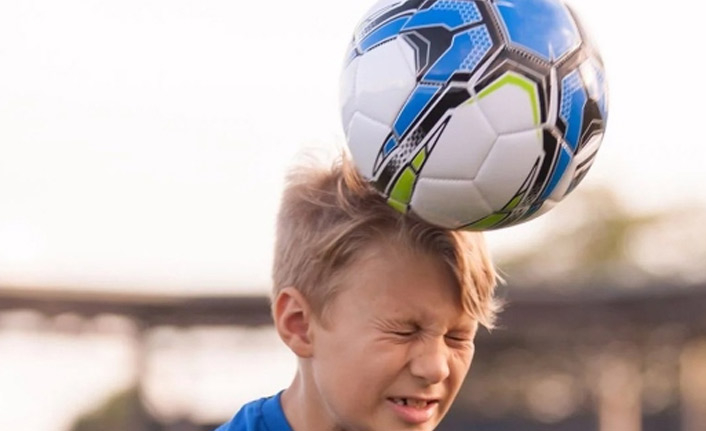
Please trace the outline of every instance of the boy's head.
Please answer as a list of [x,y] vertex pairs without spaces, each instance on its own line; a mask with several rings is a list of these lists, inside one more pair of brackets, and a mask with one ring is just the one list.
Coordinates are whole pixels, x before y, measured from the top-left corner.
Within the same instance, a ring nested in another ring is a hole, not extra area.
[[295,430],[432,430],[448,410],[469,368],[473,353],[473,339],[478,323],[491,329],[497,309],[493,294],[496,283],[496,275],[481,234],[457,232],[439,228],[394,211],[356,172],[350,163],[344,158],[329,169],[306,167],[293,172],[288,179],[279,215],[273,274],[273,314],[277,329],[285,343],[299,356],[299,369],[294,382],[282,397],[285,411]]

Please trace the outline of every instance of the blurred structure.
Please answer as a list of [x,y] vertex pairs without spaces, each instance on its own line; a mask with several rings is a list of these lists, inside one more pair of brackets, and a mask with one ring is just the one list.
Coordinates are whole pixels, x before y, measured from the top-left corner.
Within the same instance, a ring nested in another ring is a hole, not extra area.
[[[499,290],[508,305],[500,317],[500,329],[478,335],[473,366],[459,398],[438,431],[706,431],[706,266],[706,212],[701,208],[684,208],[663,213],[635,214],[622,208],[619,200],[604,190],[582,190],[583,198],[568,199],[561,211],[551,212],[534,222],[540,235],[498,261],[508,283]],[[295,359],[272,355],[278,341],[271,324],[267,297],[187,297],[0,288],[0,336],[3,330],[4,314],[30,313],[28,328],[58,333],[68,332],[78,339],[104,330],[106,318],[130,322],[125,330],[131,346],[133,384],[74,421],[71,431],[105,431],[127,429],[134,431],[210,431],[237,411],[244,399],[231,399],[233,386],[246,387],[245,380],[264,391],[263,386],[273,376],[275,365]],[[221,385],[211,389],[227,410],[210,410],[187,397],[168,397],[176,391],[196,392],[199,381],[213,379]],[[221,335],[209,345],[193,333],[198,330],[217,332],[226,328],[241,328]],[[159,362],[165,349],[184,361],[167,366]],[[230,357],[237,354],[258,365],[257,370],[246,369],[246,363]]]
[[[706,285],[694,286],[663,286],[650,295],[634,292],[610,295],[567,297],[547,293],[510,299],[501,321],[501,328],[491,334],[481,333],[477,341],[477,352],[470,376],[452,411],[440,430],[526,431],[537,430],[588,431],[703,431],[706,426],[706,323]],[[249,328],[270,324],[268,299],[264,297],[184,298],[154,296],[104,295],[93,293],[55,293],[21,290],[0,290],[0,313],[10,310],[32,310],[56,321],[67,315],[89,320],[102,315],[122,315],[137,323],[135,337],[138,343],[151,331],[163,326],[181,327],[222,325]],[[163,424],[140,405],[140,383],[144,378],[140,370],[151,351],[142,345],[135,366],[138,370],[137,388],[108,401],[105,406],[77,420],[73,431],[128,429],[136,431],[212,430],[217,423],[192,423],[186,419]],[[521,287],[512,286],[505,291],[522,291]]]

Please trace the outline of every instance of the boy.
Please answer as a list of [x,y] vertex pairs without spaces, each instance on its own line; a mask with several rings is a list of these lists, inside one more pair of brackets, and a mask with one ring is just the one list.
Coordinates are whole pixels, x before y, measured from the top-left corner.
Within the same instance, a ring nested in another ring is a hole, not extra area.
[[298,358],[298,370],[291,385],[276,396],[252,402],[244,406],[231,421],[219,427],[217,431],[433,431],[450,407],[469,369],[474,351],[473,340],[479,323],[491,329],[498,306],[493,297],[496,275],[481,234],[456,232],[437,228],[395,211],[361,178],[345,158],[330,169],[303,168],[291,174],[283,198],[278,219],[273,276],[274,281],[272,310],[276,331]]

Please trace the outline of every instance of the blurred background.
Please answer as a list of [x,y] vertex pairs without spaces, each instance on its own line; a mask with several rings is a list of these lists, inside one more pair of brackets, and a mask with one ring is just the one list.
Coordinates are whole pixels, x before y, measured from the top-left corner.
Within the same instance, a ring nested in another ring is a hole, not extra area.
[[[270,323],[267,298],[275,216],[285,170],[308,151],[325,160],[338,153],[344,141],[338,117],[338,73],[354,24],[371,3],[352,0],[242,3],[219,0],[126,0],[118,2],[27,0],[3,0],[0,4],[0,431],[210,430],[231,417],[243,403],[287,387],[294,373],[294,356],[281,345]],[[549,214],[527,224],[487,234],[488,240],[507,282],[499,294],[508,302],[497,330],[479,335],[475,360],[458,400],[439,430],[683,431],[706,431],[706,143],[700,131],[706,88],[684,71],[696,71],[699,17],[696,0],[678,4],[572,0],[604,56],[611,91],[609,128],[595,165],[579,189]]]

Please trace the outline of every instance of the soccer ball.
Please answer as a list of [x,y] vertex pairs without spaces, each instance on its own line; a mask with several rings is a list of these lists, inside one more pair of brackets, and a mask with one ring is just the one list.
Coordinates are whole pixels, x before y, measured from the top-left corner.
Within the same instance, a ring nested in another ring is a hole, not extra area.
[[514,225],[548,211],[576,187],[590,168],[603,137],[607,115],[607,88],[602,60],[582,28],[575,13],[560,0],[384,0],[377,3],[356,28],[345,62],[341,80],[341,113],[348,146],[357,169],[399,211],[411,213],[435,225],[453,229],[486,230]]

